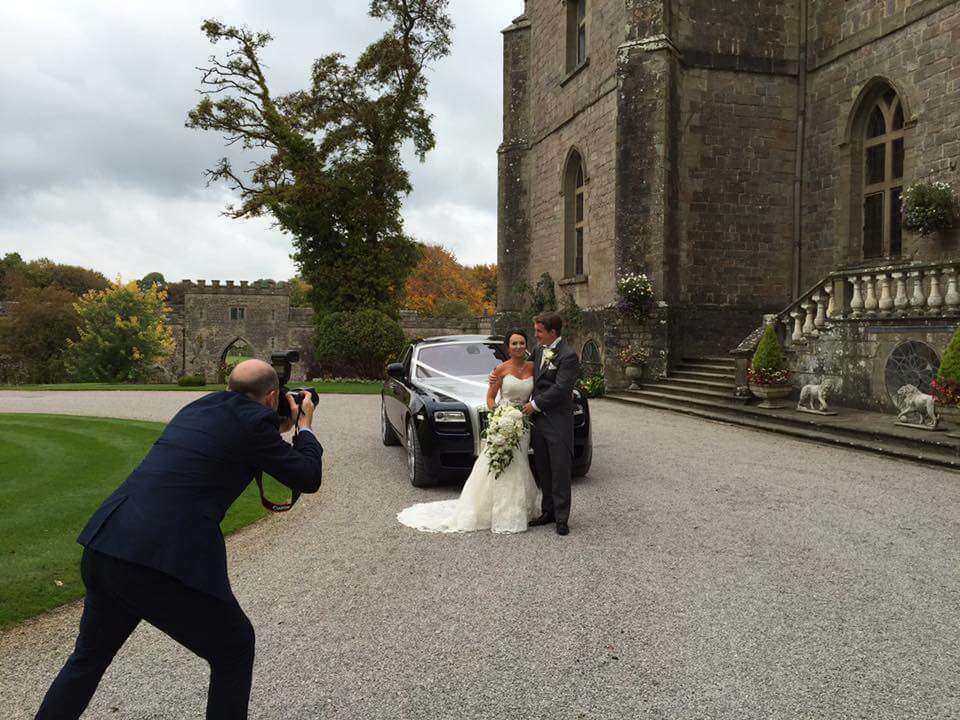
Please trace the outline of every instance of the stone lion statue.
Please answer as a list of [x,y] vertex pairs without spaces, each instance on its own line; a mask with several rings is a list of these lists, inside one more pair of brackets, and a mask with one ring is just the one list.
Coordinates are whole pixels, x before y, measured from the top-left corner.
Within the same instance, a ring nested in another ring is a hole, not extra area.
[[[940,418],[934,399],[931,395],[923,393],[914,385],[909,384],[900,387],[893,399],[899,412],[898,421],[911,424],[921,424],[933,428],[938,426]],[[917,417],[916,423],[909,420],[912,415]]]
[[800,393],[800,397],[796,409],[801,410],[805,408],[822,412],[828,411],[828,403],[831,398],[836,396],[840,388],[840,381],[834,378],[827,378],[819,384],[808,384],[803,386]]

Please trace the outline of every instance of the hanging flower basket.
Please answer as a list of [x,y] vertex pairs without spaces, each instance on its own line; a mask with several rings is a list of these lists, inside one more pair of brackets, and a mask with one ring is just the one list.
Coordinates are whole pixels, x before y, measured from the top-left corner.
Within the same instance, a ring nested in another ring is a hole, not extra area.
[[907,188],[903,193],[902,218],[904,228],[924,236],[931,235],[954,227],[957,217],[957,200],[950,185],[943,182],[917,182]]

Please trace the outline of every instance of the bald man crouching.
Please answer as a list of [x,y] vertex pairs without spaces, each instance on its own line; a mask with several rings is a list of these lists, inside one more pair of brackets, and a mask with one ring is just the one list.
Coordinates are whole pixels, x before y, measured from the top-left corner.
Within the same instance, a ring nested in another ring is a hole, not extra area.
[[[302,494],[319,490],[322,474],[322,448],[311,430],[314,408],[309,395],[303,400],[298,433],[291,447],[280,435],[293,427],[291,421],[283,428],[277,411],[279,394],[277,374],[269,364],[252,359],[239,364],[230,375],[227,391],[209,394],[186,406],[174,417],[139,466],[96,511],[77,540],[84,548],[80,569],[87,593],[75,648],[48,691],[36,716],[37,720],[78,719],[90,701],[106,668],[137,625],[144,620],[209,662],[211,669],[206,718],[239,720],[247,717],[254,655],[254,629],[233,595],[227,574],[225,545],[219,526],[226,512],[260,470]],[[294,418],[299,414],[295,402],[288,397]],[[183,716],[194,714],[183,707]]]

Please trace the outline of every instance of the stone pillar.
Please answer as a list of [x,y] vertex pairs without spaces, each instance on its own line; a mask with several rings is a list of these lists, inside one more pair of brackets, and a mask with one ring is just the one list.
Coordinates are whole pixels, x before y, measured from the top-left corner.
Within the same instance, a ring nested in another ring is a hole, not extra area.
[[906,273],[902,272],[893,272],[892,276],[896,284],[896,290],[894,304],[897,316],[905,316],[907,308],[909,304],[909,300],[906,293]]
[[956,269],[952,267],[948,267],[942,271],[945,280],[946,290],[944,301],[945,308],[948,315],[956,315],[960,306],[960,294],[957,287],[958,280]]
[[680,152],[679,53],[672,39],[669,0],[627,0],[627,40],[618,49],[617,79],[618,83],[617,161],[615,235],[617,268],[627,272],[645,265],[656,287],[663,289],[664,299],[673,305],[679,297],[679,242],[677,226],[679,158]]
[[498,312],[516,311],[514,289],[518,283],[527,281],[528,276],[530,249],[529,204],[529,169],[526,161],[530,140],[530,118],[529,95],[531,43],[531,23],[523,14],[503,31],[504,54],[503,141],[499,149],[498,210]]

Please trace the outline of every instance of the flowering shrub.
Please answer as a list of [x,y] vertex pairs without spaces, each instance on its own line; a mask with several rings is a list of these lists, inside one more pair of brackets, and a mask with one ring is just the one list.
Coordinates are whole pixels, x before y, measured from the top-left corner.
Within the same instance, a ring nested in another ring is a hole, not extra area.
[[943,355],[937,375],[931,384],[931,393],[938,405],[960,407],[960,328],[955,333]]
[[377,385],[382,384],[382,380],[376,379],[369,379],[353,377],[339,377],[325,376],[310,379],[312,383],[334,383],[365,384],[370,384]]
[[931,382],[931,393],[938,405],[950,407],[960,407],[960,382],[952,379],[946,379],[942,380],[934,379]]
[[790,382],[791,375],[789,371],[784,369],[780,370],[756,369],[750,367],[747,371],[748,383],[756,385],[784,385]]
[[598,373],[581,379],[578,386],[581,392],[588,398],[597,398],[602,397],[605,393],[605,380],[603,374]]
[[650,358],[650,352],[647,348],[631,344],[621,349],[618,356],[622,364],[626,366],[640,366],[645,364]]
[[957,202],[950,185],[943,182],[917,182],[904,190],[902,211],[904,228],[918,232],[922,235],[927,235],[953,227],[957,214]]

